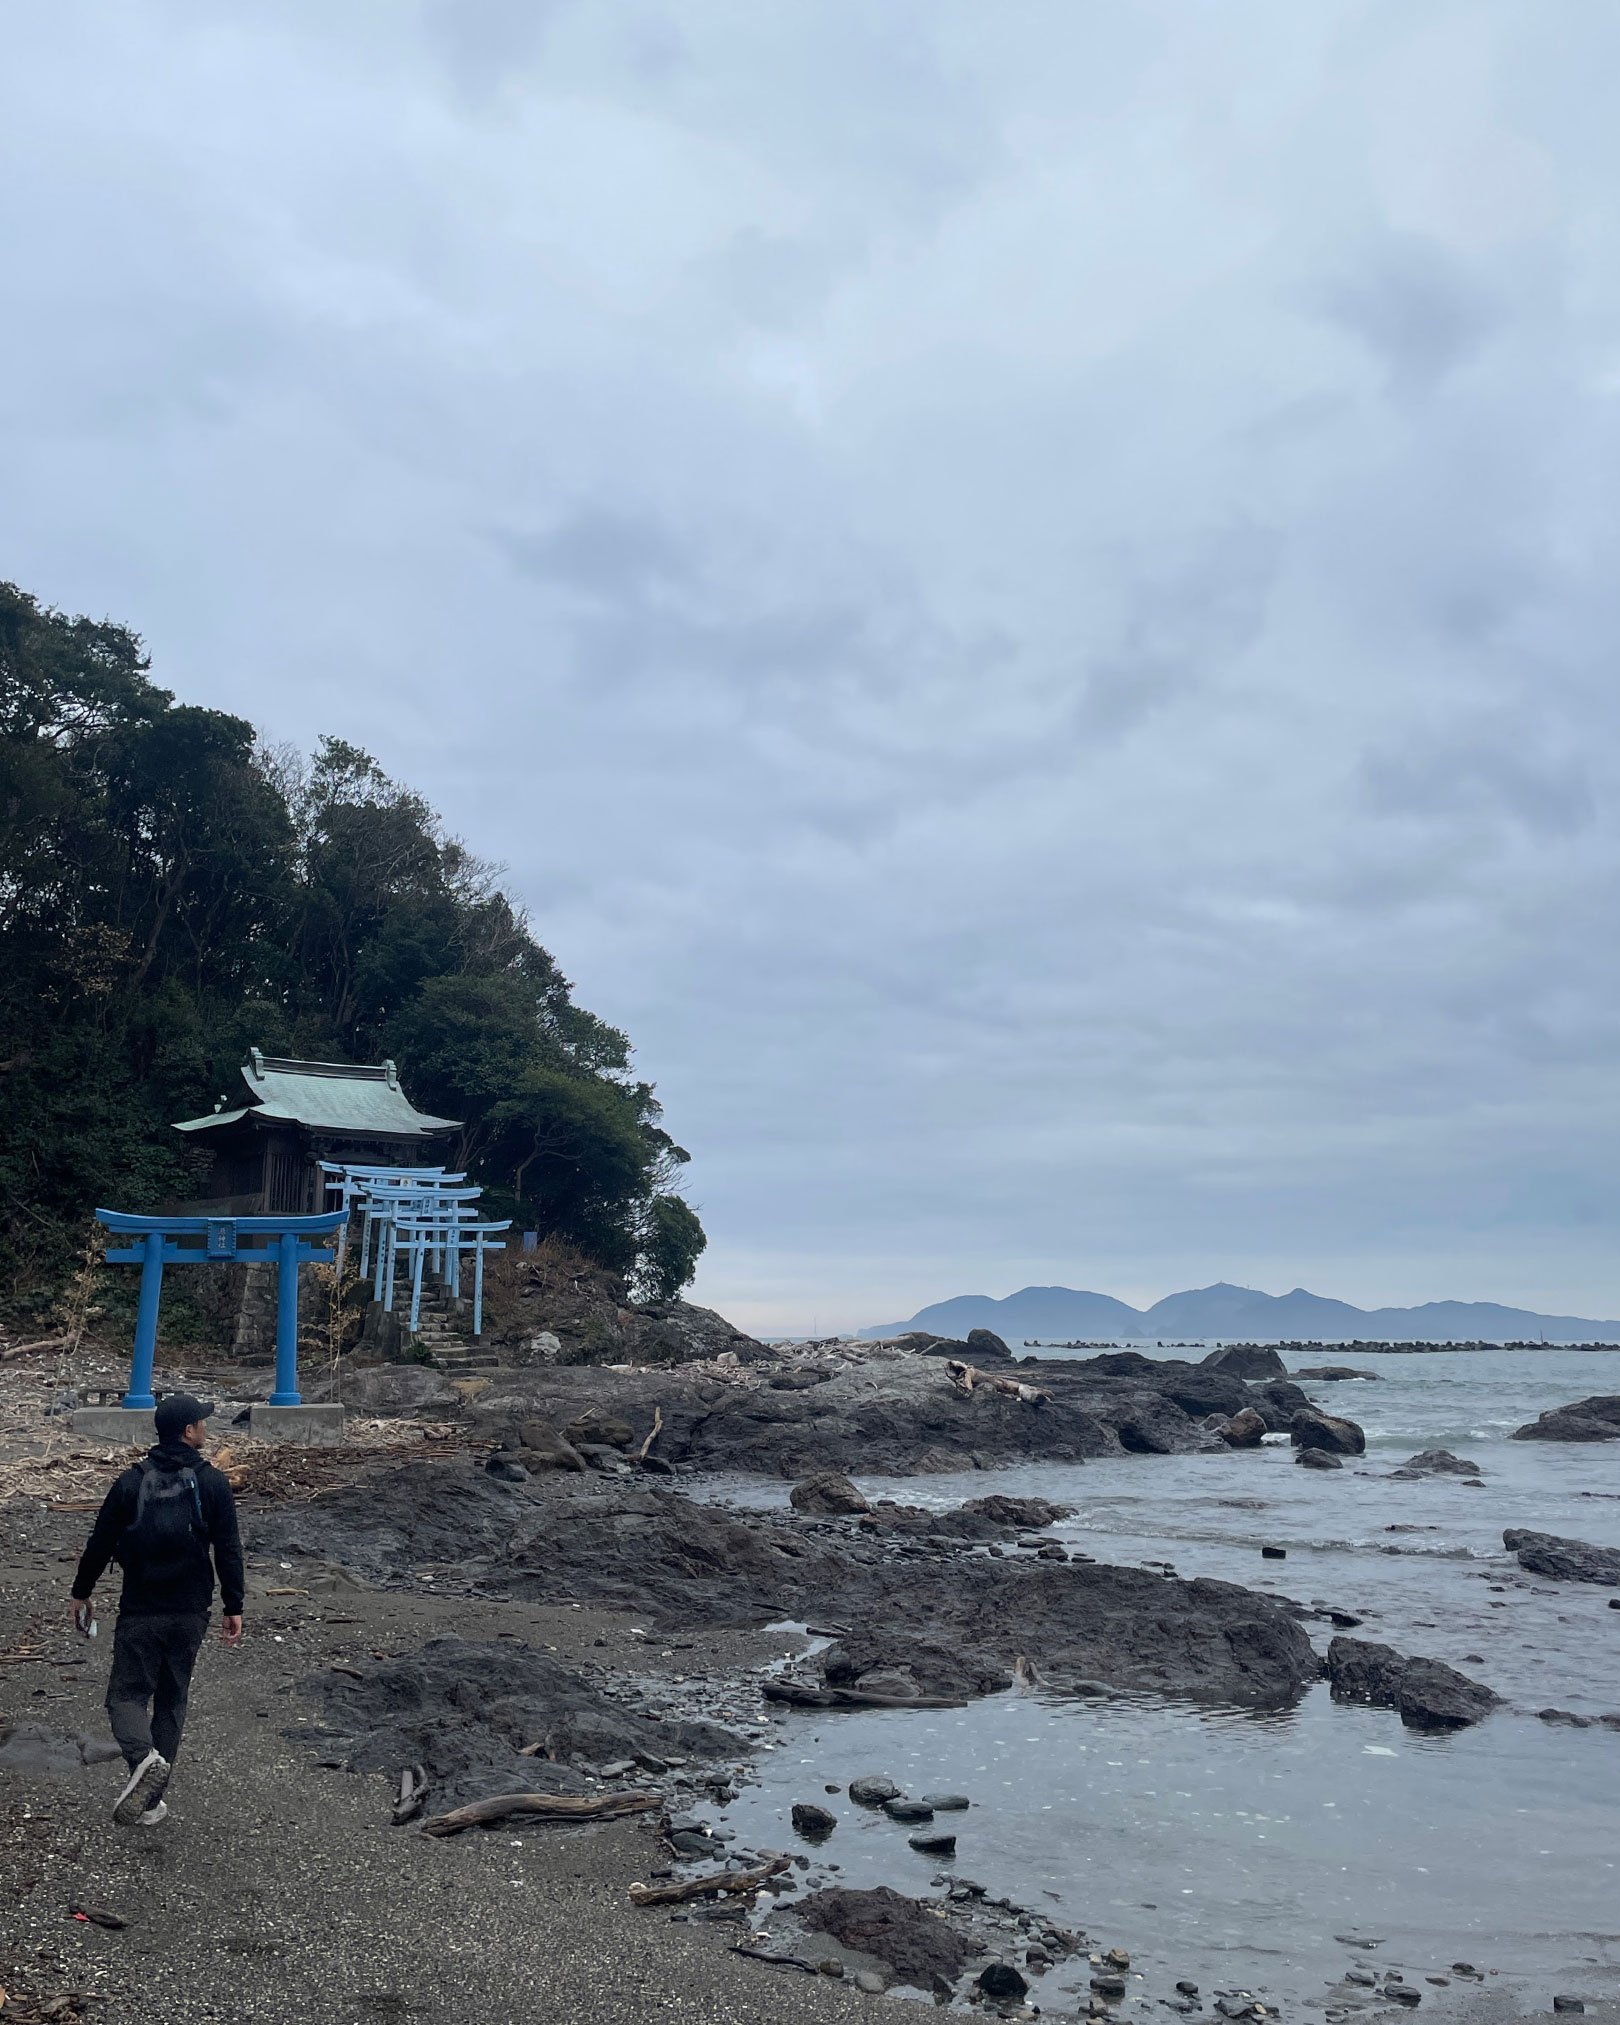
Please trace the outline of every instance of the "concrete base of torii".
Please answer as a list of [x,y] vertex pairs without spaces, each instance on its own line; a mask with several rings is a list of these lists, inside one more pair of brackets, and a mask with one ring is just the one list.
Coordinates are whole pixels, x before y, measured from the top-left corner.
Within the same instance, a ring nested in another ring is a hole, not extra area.
[[127,1408],[120,1406],[81,1407],[71,1414],[71,1427],[74,1434],[93,1441],[125,1446],[151,1447],[157,1440],[153,1408]]
[[345,1410],[340,1403],[312,1403],[292,1405],[254,1404],[251,1409],[248,1432],[253,1439],[273,1443],[307,1446],[340,1444],[344,1438]]

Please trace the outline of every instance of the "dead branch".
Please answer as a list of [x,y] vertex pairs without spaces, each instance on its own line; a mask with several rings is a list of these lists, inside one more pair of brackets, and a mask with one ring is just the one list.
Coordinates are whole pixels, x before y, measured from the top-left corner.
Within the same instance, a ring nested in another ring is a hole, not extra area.
[[787,1679],[764,1682],[761,1692],[766,1699],[801,1707],[837,1709],[876,1708],[935,1709],[959,1708],[965,1705],[962,1699],[923,1696],[907,1697],[866,1692],[856,1688],[816,1688]]
[[1023,1403],[1038,1407],[1048,1402],[1052,1396],[1049,1392],[1010,1378],[987,1372],[959,1360],[948,1359],[945,1367],[954,1389],[960,1397],[970,1397],[977,1387],[1012,1397]]
[[420,1813],[429,1785],[424,1769],[420,1766],[412,1766],[401,1772],[400,1789],[392,1814],[393,1825],[405,1825]]
[[636,1460],[646,1461],[653,1444],[661,1430],[663,1425],[661,1408],[655,1406],[655,1420],[651,1430],[636,1452]]
[[528,1793],[493,1796],[421,1822],[421,1832],[436,1836],[445,1836],[511,1815],[526,1815],[540,1820],[577,1821],[608,1819],[650,1811],[663,1803],[659,1795],[650,1793],[618,1793],[581,1797]]
[[756,1891],[770,1878],[790,1868],[792,1859],[786,1855],[776,1855],[763,1867],[749,1871],[734,1871],[677,1884],[661,1885],[632,1884],[628,1892],[633,1904],[644,1906],[677,1903],[700,1897],[715,1895],[734,1896]]

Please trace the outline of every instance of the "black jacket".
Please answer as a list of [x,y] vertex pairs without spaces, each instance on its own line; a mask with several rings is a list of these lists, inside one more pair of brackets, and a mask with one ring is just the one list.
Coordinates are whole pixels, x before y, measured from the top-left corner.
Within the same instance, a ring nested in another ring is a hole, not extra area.
[[[244,1598],[244,1571],[234,1499],[226,1478],[189,1445],[179,1442],[151,1448],[148,1459],[163,1471],[194,1470],[207,1541],[197,1541],[195,1559],[179,1573],[155,1581],[146,1578],[138,1564],[125,1566],[120,1610],[139,1615],[207,1613],[212,1603],[216,1567],[224,1615],[240,1615]],[[106,1495],[78,1569],[71,1593],[76,1600],[86,1600],[117,1550],[122,1535],[136,1515],[142,1467],[136,1465],[122,1472]]]

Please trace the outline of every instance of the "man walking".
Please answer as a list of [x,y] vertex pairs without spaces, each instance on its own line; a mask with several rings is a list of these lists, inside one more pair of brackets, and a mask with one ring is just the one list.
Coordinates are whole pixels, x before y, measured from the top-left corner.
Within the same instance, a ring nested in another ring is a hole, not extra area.
[[114,1736],[131,1771],[112,1816],[119,1825],[154,1825],[168,1814],[164,1798],[186,1715],[192,1667],[206,1632],[217,1570],[223,1608],[222,1639],[232,1647],[241,1640],[244,1576],[234,1499],[225,1477],[200,1456],[205,1421],[214,1408],[185,1393],[161,1398],[154,1413],[158,1441],[144,1460],[119,1474],[102,1505],[71,1589],[76,1624],[82,1621],[94,1586],[112,1558],[120,1560],[124,1573],[106,1702]]

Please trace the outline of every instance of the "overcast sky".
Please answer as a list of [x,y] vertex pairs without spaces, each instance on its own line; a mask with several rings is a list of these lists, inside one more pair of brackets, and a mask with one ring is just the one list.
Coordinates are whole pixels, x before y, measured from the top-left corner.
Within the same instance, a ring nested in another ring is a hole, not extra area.
[[24,0],[0,43],[0,570],[54,604],[134,624],[164,685],[306,744],[326,730],[363,742],[510,878],[586,1005],[628,1028],[682,1143],[712,1244],[695,1291],[754,1328],[826,1330],[899,1318],[940,1296],[1057,1281],[1141,1301],[1217,1278],[1382,1304],[1451,1296],[1620,1315],[1620,968],[1615,787],[1620,519],[1620,10],[1606,0],[685,0],[677,7],[563,0]]

